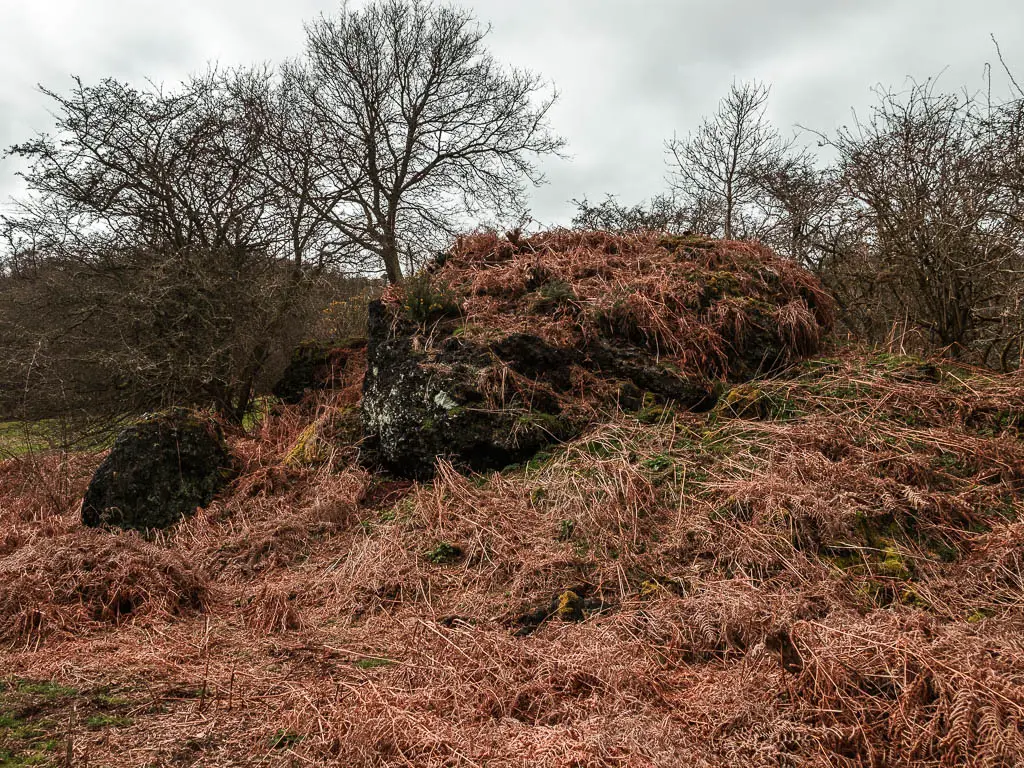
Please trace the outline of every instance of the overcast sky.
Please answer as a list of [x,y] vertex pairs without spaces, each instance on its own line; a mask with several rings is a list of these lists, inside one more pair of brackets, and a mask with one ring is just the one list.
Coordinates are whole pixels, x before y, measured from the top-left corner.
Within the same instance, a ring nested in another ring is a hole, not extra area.
[[[587,0],[464,0],[481,21],[492,23],[490,48],[502,61],[542,73],[562,94],[551,116],[555,129],[567,138],[570,158],[545,163],[549,184],[533,192],[532,213],[541,223],[568,223],[572,213],[570,199],[616,193],[623,202],[635,202],[665,190],[664,141],[675,133],[684,134],[713,109],[733,79],[762,79],[773,86],[769,115],[784,132],[799,124],[825,131],[850,121],[853,108],[863,113],[872,101],[872,85],[897,86],[940,73],[943,87],[982,89],[985,62],[996,60],[990,34],[997,35],[1010,68],[1024,81],[1024,0]],[[110,76],[138,84],[147,79],[170,84],[214,61],[227,65],[279,61],[302,51],[304,21],[340,7],[332,0],[0,0],[0,147],[24,140],[50,125],[48,107],[36,84],[63,91],[74,73],[89,82]],[[18,188],[13,160],[0,163],[0,208]]]

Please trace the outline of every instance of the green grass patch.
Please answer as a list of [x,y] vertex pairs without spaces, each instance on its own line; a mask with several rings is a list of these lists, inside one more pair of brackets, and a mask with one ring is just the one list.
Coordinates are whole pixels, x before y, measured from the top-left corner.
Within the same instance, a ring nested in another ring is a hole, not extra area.
[[425,553],[426,559],[436,565],[447,564],[453,562],[462,556],[463,552],[460,546],[445,541],[441,541]]
[[251,432],[255,430],[265,421],[269,418],[273,407],[280,402],[277,398],[271,395],[256,397],[243,417],[242,426],[246,432]]
[[303,740],[303,736],[285,729],[280,729],[270,736],[268,740],[270,748],[275,749],[286,749],[296,745]]
[[15,682],[11,688],[18,693],[33,696],[41,697],[47,700],[51,700],[59,698],[65,698],[77,695],[79,692],[77,689],[59,684],[53,681],[27,681],[21,680]]
[[0,422],[0,459],[23,455],[29,453],[51,450],[58,436],[58,428],[56,422],[48,421],[34,423],[18,421]]
[[390,659],[381,657],[380,658],[370,657],[368,658],[361,659],[355,663],[355,666],[360,669],[367,670],[394,665],[394,661]]
[[94,731],[131,725],[133,720],[119,713],[133,703],[128,699],[113,695],[110,686],[99,687],[86,691],[50,680],[30,680],[18,678],[9,678],[0,682],[0,768],[19,766],[64,764],[55,758],[64,749],[66,732],[69,722],[73,727]]

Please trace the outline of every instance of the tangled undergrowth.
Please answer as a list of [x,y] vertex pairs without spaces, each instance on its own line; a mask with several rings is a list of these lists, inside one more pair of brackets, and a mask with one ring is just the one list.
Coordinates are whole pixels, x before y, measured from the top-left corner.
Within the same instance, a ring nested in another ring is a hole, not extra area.
[[[77,520],[82,481],[100,457],[24,457],[0,463],[0,654],[0,755],[87,759],[90,765],[603,766],[1014,766],[1024,754],[1024,379],[963,367],[847,348],[734,387],[707,414],[659,409],[613,416],[577,439],[502,472],[466,476],[442,461],[433,480],[414,484],[371,475],[353,460],[360,447],[350,437],[354,390],[317,393],[298,406],[282,407],[230,442],[243,469],[228,495],[154,540],[83,530]],[[295,451],[318,434],[315,450]]]

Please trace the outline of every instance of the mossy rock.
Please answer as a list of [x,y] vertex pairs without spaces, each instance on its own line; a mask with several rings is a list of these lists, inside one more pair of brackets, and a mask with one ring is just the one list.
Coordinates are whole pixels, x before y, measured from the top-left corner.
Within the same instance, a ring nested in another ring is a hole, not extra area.
[[312,422],[299,435],[283,462],[286,466],[295,467],[313,466],[324,461],[329,453],[329,446],[323,438],[321,425],[317,422]]
[[82,523],[91,527],[112,527],[144,531],[168,528],[208,504],[231,477],[230,460],[227,445],[219,425],[210,418],[184,410],[177,409],[149,417],[119,434],[110,452],[96,471],[86,491],[82,505]]
[[582,597],[573,590],[567,590],[558,596],[557,605],[554,614],[563,621],[574,622],[582,621],[584,617],[584,601]]
[[792,410],[790,403],[779,394],[765,389],[753,383],[739,385],[732,388],[720,399],[718,406],[719,412],[726,416],[747,419],[771,419],[783,417]]
[[[541,448],[577,434],[580,428],[566,415],[537,408],[523,402],[511,402],[499,408],[489,405],[480,383],[482,373],[495,364],[497,353],[491,349],[454,336],[430,352],[416,347],[417,328],[390,313],[380,301],[370,305],[368,360],[361,406],[366,438],[362,458],[401,477],[424,479],[432,476],[437,458],[447,458],[460,467],[483,473],[527,461]],[[530,347],[529,339],[518,338],[496,348],[509,358],[506,363],[513,368],[540,370],[553,350]]]
[[551,596],[549,600],[516,616],[513,623],[516,628],[515,636],[523,637],[535,632],[545,621],[558,620],[565,622],[583,622],[588,616],[608,609],[603,597],[588,584],[579,584],[559,591]]
[[[587,425],[585,411],[565,406],[581,380],[602,380],[608,385],[593,388],[608,408],[641,406],[647,397],[659,405],[702,411],[713,407],[719,391],[705,381],[682,375],[679,370],[641,347],[599,339],[582,340],[576,345],[557,345],[531,333],[519,332],[475,340],[452,334],[454,327],[432,327],[429,333],[407,317],[403,308],[378,301],[369,306],[367,365],[361,405],[365,438],[360,456],[370,464],[406,478],[429,479],[439,458],[451,460],[457,467],[483,473],[524,463],[546,446],[576,437]],[[512,386],[495,386],[494,381],[505,381],[510,371],[514,374]]]

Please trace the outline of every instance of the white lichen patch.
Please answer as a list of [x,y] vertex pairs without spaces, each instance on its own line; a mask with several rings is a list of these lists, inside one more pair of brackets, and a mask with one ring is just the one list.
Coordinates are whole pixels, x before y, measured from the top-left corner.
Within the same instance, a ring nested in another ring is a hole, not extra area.
[[434,396],[433,400],[436,405],[448,411],[450,411],[458,407],[458,402],[456,401],[444,391],[438,391]]

